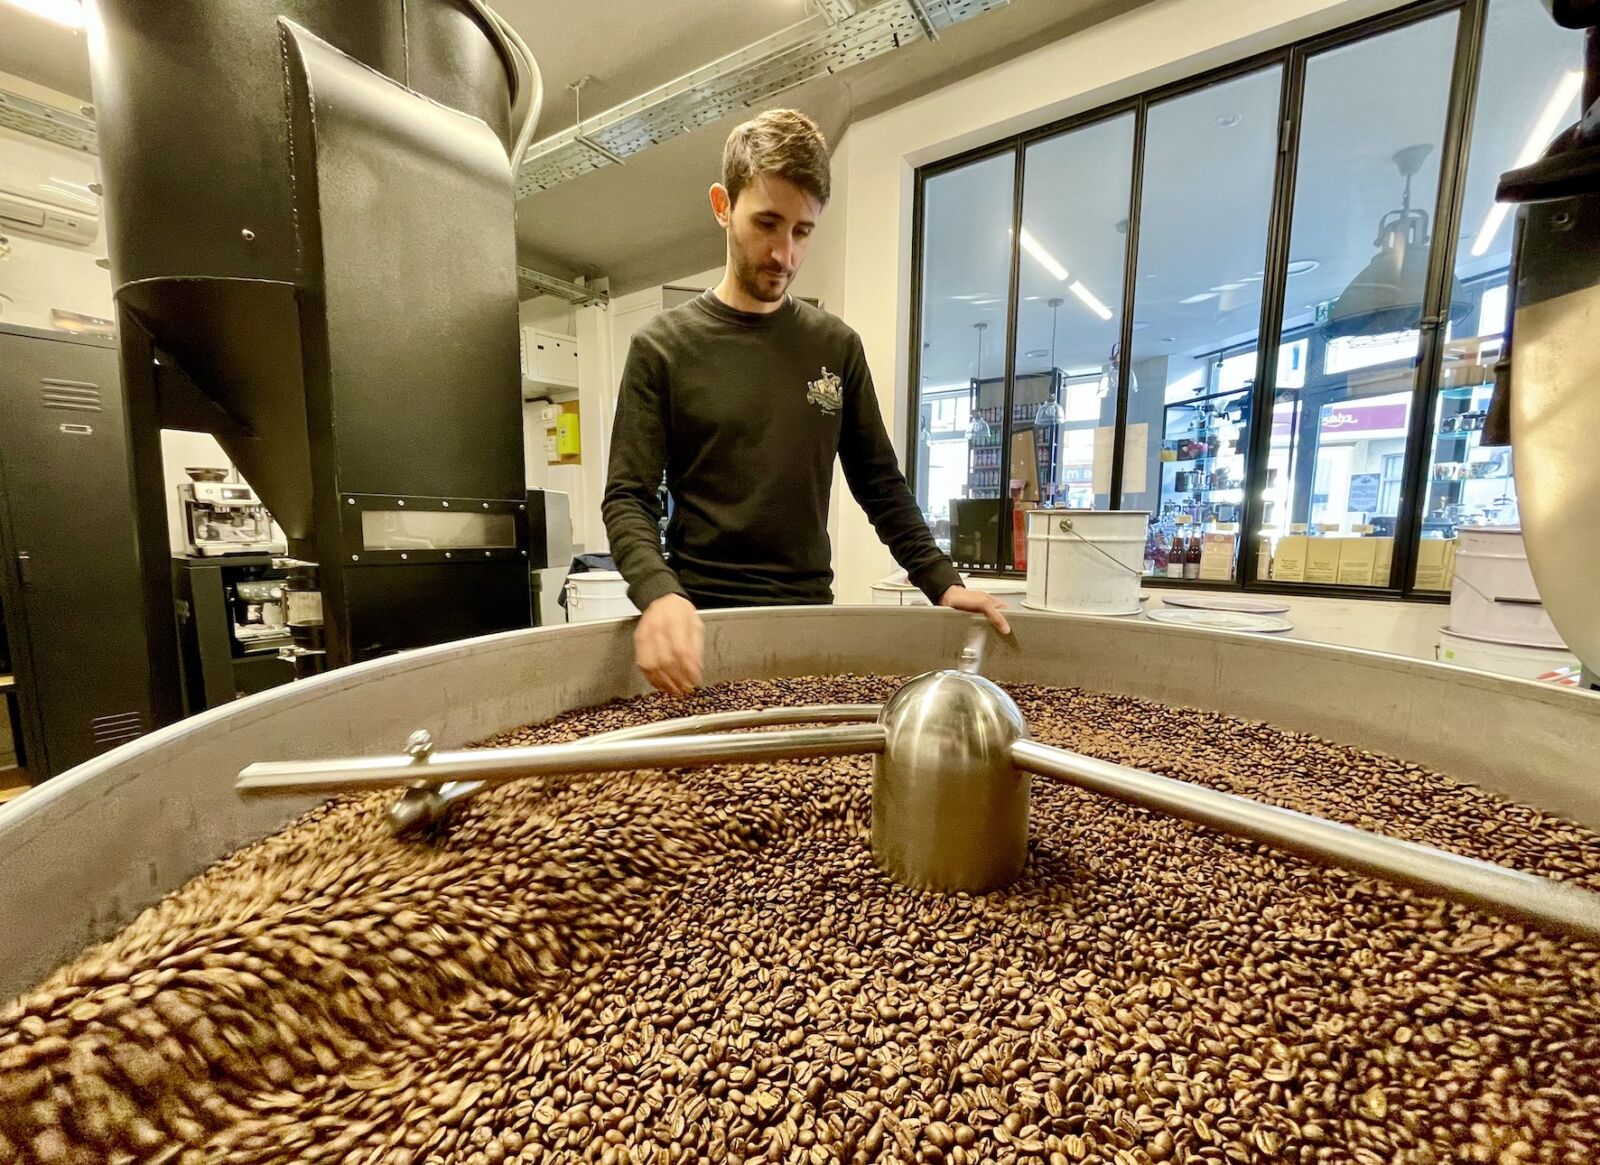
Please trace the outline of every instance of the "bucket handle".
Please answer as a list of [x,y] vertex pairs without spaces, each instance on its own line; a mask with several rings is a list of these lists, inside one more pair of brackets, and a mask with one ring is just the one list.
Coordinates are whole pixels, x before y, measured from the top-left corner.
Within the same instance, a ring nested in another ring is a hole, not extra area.
[[1543,607],[1542,600],[1537,598],[1531,599],[1527,598],[1503,596],[1493,596],[1486,594],[1470,581],[1458,573],[1453,578],[1453,582],[1459,583],[1477,595],[1486,602],[1494,604]]
[[1095,543],[1076,531],[1071,518],[1061,518],[1058,523],[1058,528],[1061,532],[1070,534],[1098,553],[1117,568],[1138,577],[1143,578],[1143,569],[1134,569],[1129,567],[1124,563],[1118,560]]

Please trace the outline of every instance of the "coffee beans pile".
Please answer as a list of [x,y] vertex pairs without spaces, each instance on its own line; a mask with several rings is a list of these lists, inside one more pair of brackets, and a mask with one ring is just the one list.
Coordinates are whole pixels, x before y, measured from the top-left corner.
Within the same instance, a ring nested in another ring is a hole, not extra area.
[[[1600,1158],[1600,951],[1037,779],[1031,863],[1015,887],[985,896],[919,894],[896,886],[873,866],[868,845],[870,762],[850,759],[518,782],[466,805],[429,845],[387,835],[383,794],[331,802],[219,863],[0,1013],[0,1160],[27,1162],[812,1162],[1307,1162],[1591,1165]],[[1015,689],[1037,739],[1600,889],[1600,835],[1405,764],[1259,725],[1079,690]],[[883,700],[895,685],[885,678],[838,678],[728,684],[677,703],[656,697],[580,712],[487,743],[565,740],[649,719],[734,707]]]

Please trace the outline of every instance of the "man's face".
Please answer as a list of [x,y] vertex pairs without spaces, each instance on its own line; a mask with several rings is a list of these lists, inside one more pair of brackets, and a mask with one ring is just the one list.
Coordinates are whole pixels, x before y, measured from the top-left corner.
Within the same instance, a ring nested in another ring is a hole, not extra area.
[[711,188],[712,207],[720,224],[725,228],[735,275],[743,291],[757,301],[771,304],[781,301],[805,257],[817,221],[824,206],[791,182],[772,174],[759,174],[744,188],[730,208],[726,190],[719,184]]

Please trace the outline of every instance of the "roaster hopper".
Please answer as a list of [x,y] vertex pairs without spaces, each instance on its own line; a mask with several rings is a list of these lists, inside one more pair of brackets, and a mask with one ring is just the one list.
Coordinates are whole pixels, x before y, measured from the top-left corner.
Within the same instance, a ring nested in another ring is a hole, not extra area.
[[[0,992],[19,992],[235,847],[276,830],[318,797],[241,797],[234,787],[240,771],[257,762],[394,754],[418,726],[428,727],[442,750],[569,710],[644,691],[633,665],[630,622],[620,621],[506,633],[377,660],[279,688],[164,729],[64,774],[0,810],[0,934]],[[1299,642],[1147,624],[1020,612],[1013,615],[1014,643],[991,639],[982,669],[993,681],[1079,686],[1250,717],[1418,763],[1600,829],[1600,697],[1410,659]],[[715,613],[707,616],[706,682],[850,672],[912,675],[949,668],[960,656],[970,624],[954,612],[929,609],[809,608]]]

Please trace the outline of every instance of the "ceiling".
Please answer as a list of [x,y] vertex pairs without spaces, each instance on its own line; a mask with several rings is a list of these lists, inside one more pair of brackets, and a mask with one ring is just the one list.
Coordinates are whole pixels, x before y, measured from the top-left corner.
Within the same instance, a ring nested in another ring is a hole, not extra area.
[[[1151,109],[1146,151],[1133,355],[1136,362],[1167,357],[1174,381],[1194,367],[1191,358],[1252,337],[1258,324],[1268,209],[1275,161],[1280,77],[1275,67],[1170,100]],[[1402,183],[1392,156],[1403,146],[1430,142],[1434,148],[1413,180],[1413,205],[1433,211],[1455,32],[1453,13],[1312,58],[1308,65],[1290,256],[1312,268],[1290,277],[1285,308],[1286,323],[1310,322],[1316,303],[1336,297],[1373,255],[1378,218],[1399,205]],[[1053,272],[1025,246],[1021,261],[1017,367],[1021,373],[1049,368],[1054,319],[1055,365],[1069,370],[1094,368],[1107,359],[1119,333],[1131,159],[1131,117],[1118,117],[1030,147],[1025,185],[1024,236],[1057,264]],[[965,383],[977,367],[976,323],[985,322],[982,376],[1003,372],[1013,162],[1002,156],[928,182],[922,383],[928,387]],[[1480,258],[1468,254],[1490,207],[1497,175],[1511,165],[1563,73],[1579,65],[1582,35],[1557,29],[1537,0],[1493,0],[1462,217],[1461,276],[1504,268],[1509,260],[1509,223]],[[1113,311],[1106,321],[1070,290],[1075,283]],[[1575,101],[1560,123],[1576,120]]]
[[[521,262],[559,276],[606,275],[615,294],[720,264],[723,244],[706,208],[706,190],[718,175],[722,142],[737,116],[670,140],[617,166],[607,167],[521,201],[517,234]],[[495,8],[518,29],[538,57],[545,78],[546,101],[536,137],[544,138],[574,124],[573,83],[589,76],[582,93],[584,116],[593,116],[809,17],[808,0],[584,0],[495,0]],[[878,111],[1147,2],[1143,0],[1011,0],[1009,6],[945,30],[938,43],[921,42],[787,92],[778,100],[811,114],[834,141],[852,118]],[[88,101],[89,81],[83,36],[0,4],[0,69]]]

